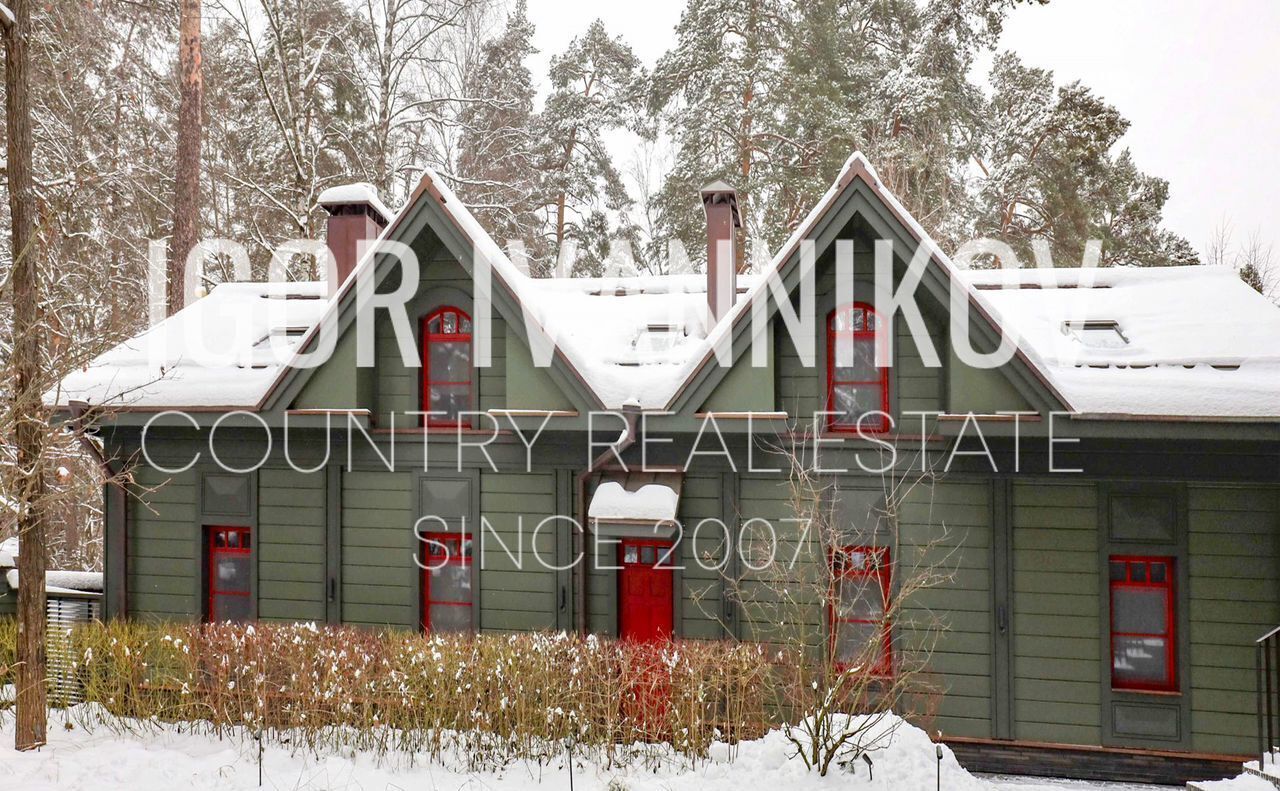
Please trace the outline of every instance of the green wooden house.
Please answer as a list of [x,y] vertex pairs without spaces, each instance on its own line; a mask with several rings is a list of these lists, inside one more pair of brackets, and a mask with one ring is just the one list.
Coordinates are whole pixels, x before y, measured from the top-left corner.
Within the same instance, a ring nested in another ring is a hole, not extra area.
[[[132,464],[133,492],[106,491],[106,612],[135,619],[262,619],[453,631],[582,630],[624,638],[756,639],[765,619],[740,596],[748,526],[794,514],[779,448],[801,436],[816,445],[837,525],[851,535],[845,568],[892,588],[896,553],[942,547],[954,573],[910,603],[945,620],[928,669],[945,691],[934,725],[974,768],[1183,778],[1254,750],[1254,639],[1280,621],[1280,312],[1226,269],[965,271],[943,255],[858,154],[764,271],[739,274],[737,196],[723,183],[706,188],[708,274],[532,280],[507,258],[440,179],[429,172],[400,212],[389,213],[365,190],[345,187],[325,195],[337,272],[325,283],[228,283],[65,381],[63,404],[78,419],[87,407],[113,465]],[[896,543],[864,552],[887,497],[879,462],[890,445],[901,452],[895,471],[923,463],[932,473],[894,505]],[[808,616],[837,654],[882,628],[873,603]],[[382,251],[356,258],[355,241],[375,236],[409,246],[420,264],[416,278]],[[334,353],[318,367],[279,361],[269,346],[306,354],[324,342],[320,325],[333,328]],[[379,308],[363,326],[356,315],[380,296],[405,302],[404,321]],[[956,349],[988,354],[1005,342],[1015,353],[995,369]],[[911,306],[892,310],[891,291],[912,292]],[[230,345],[226,355],[192,348],[193,342]],[[158,366],[154,344],[170,345]]]

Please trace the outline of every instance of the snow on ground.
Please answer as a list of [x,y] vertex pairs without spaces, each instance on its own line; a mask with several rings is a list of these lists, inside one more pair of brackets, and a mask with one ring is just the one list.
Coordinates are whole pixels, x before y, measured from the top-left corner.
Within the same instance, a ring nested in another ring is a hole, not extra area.
[[[47,791],[156,791],[258,788],[257,748],[251,739],[193,735],[174,725],[145,734],[118,734],[99,724],[90,731],[76,721],[81,709],[69,717],[59,713],[50,718],[49,745],[38,751],[23,753],[6,752],[0,764],[0,790]],[[934,746],[922,730],[903,725],[893,736],[890,745],[873,753],[874,778],[869,778],[866,765],[858,761],[854,772],[834,771],[825,779],[808,772],[800,761],[789,759],[790,745],[778,731],[741,746],[735,760],[729,762],[727,746],[717,745],[709,761],[690,768],[672,759],[656,770],[638,767],[609,769],[579,761],[574,772],[574,788],[583,791],[737,791],[758,788],[798,791],[845,789],[868,791],[934,789],[936,784]],[[407,757],[396,753],[380,760],[370,754],[314,754],[270,744],[264,750],[261,787],[269,789],[356,791],[401,791],[405,789],[481,789],[496,791],[538,791],[570,787],[564,758],[541,767],[531,762],[515,763],[498,772],[470,772],[437,763],[410,763]],[[952,791],[1113,791],[1138,787],[1008,778],[982,779],[962,770],[948,749],[943,751],[942,788]],[[0,717],[0,746],[13,743],[13,717]]]

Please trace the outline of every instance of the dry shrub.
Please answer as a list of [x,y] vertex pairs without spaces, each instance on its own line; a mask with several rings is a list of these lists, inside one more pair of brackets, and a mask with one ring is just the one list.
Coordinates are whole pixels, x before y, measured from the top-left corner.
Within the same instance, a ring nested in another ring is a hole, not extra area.
[[642,645],[562,634],[451,636],[285,624],[152,625],[120,622],[79,628],[74,636],[86,701],[100,705],[81,708],[77,715],[112,728],[129,729],[158,721],[191,723],[190,727],[219,733],[241,725],[269,740],[309,749],[397,751],[464,761],[470,768],[497,767],[515,759],[552,760],[570,745],[608,764],[655,758],[662,752],[646,745],[665,742],[692,761],[704,755],[713,740],[758,736],[769,719],[763,691],[782,676],[758,646],[727,642],[682,642]]
[[12,677],[15,672],[17,637],[17,619],[10,617],[0,617],[0,686],[13,683]]

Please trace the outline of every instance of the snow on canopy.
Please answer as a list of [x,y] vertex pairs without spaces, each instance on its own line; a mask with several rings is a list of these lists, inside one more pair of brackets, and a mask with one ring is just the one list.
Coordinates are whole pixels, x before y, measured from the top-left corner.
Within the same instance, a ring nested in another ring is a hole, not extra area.
[[[47,593],[103,592],[103,572],[56,570],[48,570],[45,576]],[[20,572],[16,569],[12,569],[5,572],[6,583],[12,589],[19,589],[21,581]]]
[[1078,414],[1093,415],[1232,418],[1280,418],[1280,310],[1244,283],[1231,268],[1211,266],[1146,268],[969,270],[959,274],[1018,341]]
[[266,283],[220,283],[206,296],[130,340],[99,356],[86,368],[66,376],[56,397],[59,404],[82,400],[97,405],[126,408],[197,407],[253,407],[261,401],[284,368],[304,334],[317,322],[326,305],[327,286],[322,282]]
[[647,483],[629,491],[620,480],[606,480],[597,487],[588,509],[588,516],[592,519],[602,521],[643,521],[666,522],[675,520],[680,495],[672,486],[661,483]]

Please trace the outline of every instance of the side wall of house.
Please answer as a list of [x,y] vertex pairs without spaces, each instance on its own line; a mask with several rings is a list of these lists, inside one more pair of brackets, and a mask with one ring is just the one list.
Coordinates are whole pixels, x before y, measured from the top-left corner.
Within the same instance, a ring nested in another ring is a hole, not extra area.
[[899,585],[936,578],[936,584],[904,598],[904,617],[899,640],[928,658],[926,680],[938,695],[927,705],[918,706],[922,714],[928,714],[934,727],[947,734],[980,737],[992,736],[991,712],[991,595],[992,487],[988,481],[917,483],[906,495],[900,516]]
[[1100,644],[1100,625],[1097,490],[1091,482],[1065,484],[1037,481],[1014,483],[1012,495],[1012,572],[1011,595],[1013,659],[1012,677],[1014,736],[1018,740],[1086,744],[1101,744],[1100,671],[1105,653]]
[[[1007,518],[1001,519],[1000,479],[957,477],[914,487],[902,504],[894,573],[902,584],[916,567],[944,572],[940,585],[916,594],[897,624],[899,641],[932,649],[927,679],[944,695],[924,707],[944,734],[997,738],[996,703],[1008,699],[1008,739],[1069,744],[1160,747],[1235,754],[1252,748],[1253,639],[1280,621],[1280,493],[1275,486],[1021,477],[1008,482]],[[386,472],[364,455],[353,472],[302,474],[271,463],[252,476],[254,512],[241,520],[254,528],[256,611],[261,620],[326,620],[329,571],[335,557],[343,623],[417,629],[421,609],[412,525],[419,516],[422,481],[459,473]],[[1148,553],[1173,555],[1180,572],[1177,611],[1181,695],[1160,697],[1110,691],[1106,554],[1119,551],[1108,523],[1107,493],[1152,487],[1175,498],[1180,512],[1178,541]],[[571,509],[573,468],[536,467],[532,473],[491,471],[474,466],[461,474],[479,482],[475,509],[485,517],[477,616],[479,629],[498,631],[566,628],[572,623],[569,575],[544,566],[537,558],[568,561],[571,538],[564,524],[537,527],[544,517]],[[679,509],[685,534],[678,585],[677,634],[693,638],[770,638],[769,612],[751,604],[769,599],[762,580],[739,564],[753,555],[753,530],[730,552],[725,573],[714,568],[725,556],[717,520],[735,530],[752,518],[783,525],[793,513],[784,479],[711,468],[688,473]],[[194,620],[202,614],[203,526],[220,524],[216,504],[201,503],[209,467],[202,465],[181,473],[136,469],[137,496],[129,502],[128,560],[129,615],[142,619]],[[1130,713],[1181,706],[1175,718],[1175,734],[1135,740],[1114,732],[1117,701]],[[999,670],[996,625],[997,533],[1007,541],[1009,663]],[[589,593],[593,628],[610,634],[616,608],[616,577],[592,574]],[[748,598],[738,608],[725,599],[726,575],[740,574]],[[820,611],[797,615],[820,646],[827,626]],[[795,579],[808,579],[819,561],[812,548],[800,553]],[[839,476],[839,487],[875,489],[882,481],[875,476]],[[781,531],[777,557],[793,558],[799,537]],[[332,510],[329,480],[340,480],[341,502]],[[185,446],[174,446],[175,458],[190,458]],[[327,520],[340,512],[340,533]],[[523,569],[507,555],[524,553]]]
[[139,467],[133,474],[138,487],[128,506],[130,519],[127,550],[129,615],[137,619],[187,620],[197,618],[200,612],[199,559],[196,530],[199,474],[194,470],[171,474],[147,467]]
[[324,472],[305,473],[286,468],[263,468],[258,474],[256,541],[258,617],[263,620],[324,622],[326,618],[326,478]]
[[1189,589],[1175,595],[1175,617],[1179,634],[1177,670],[1184,691],[1174,698],[1136,693],[1117,694],[1107,689],[1111,656],[1107,640],[1108,606],[1103,579],[1106,536],[1100,486],[1092,481],[1068,484],[1027,481],[1013,485],[1013,661],[1014,737],[1020,740],[1092,745],[1109,743],[1159,747],[1159,741],[1124,738],[1106,705],[1165,706],[1176,700],[1189,712],[1189,722],[1169,717],[1171,730],[1154,738],[1167,740],[1169,748],[1236,755],[1250,750],[1255,733],[1253,640],[1280,621],[1280,500],[1274,487],[1188,483],[1177,487],[1185,491],[1185,550],[1161,550],[1188,566],[1184,578]]
[[1191,723],[1194,750],[1236,754],[1251,749],[1255,735],[1254,700],[1254,639],[1280,623],[1280,493],[1274,488],[1246,488],[1195,484],[1189,488],[1188,513],[1190,565],[1190,646],[1189,669],[1192,688]]

